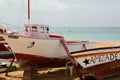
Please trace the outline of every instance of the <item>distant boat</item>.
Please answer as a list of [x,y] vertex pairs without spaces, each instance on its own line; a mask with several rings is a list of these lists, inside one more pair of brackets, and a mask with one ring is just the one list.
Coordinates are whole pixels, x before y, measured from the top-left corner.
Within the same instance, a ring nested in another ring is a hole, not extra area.
[[1,36],[0,38],[0,59],[4,59],[13,58],[14,57],[13,53],[12,53],[10,48],[6,42],[3,41],[5,41]]
[[[3,29],[3,30],[0,35],[1,36],[3,37],[10,46],[12,49],[12,50],[14,53],[19,65],[24,69],[29,69],[34,67],[35,68],[48,67],[52,67],[65,66],[66,60],[67,58],[68,60],[68,56],[65,51],[61,43],[60,44],[60,40],[62,40],[65,38],[62,36],[54,35],[50,35],[49,30],[49,25],[39,24],[30,24],[30,0],[28,0],[28,24],[25,24],[25,32],[22,34],[10,31],[9,32]],[[94,45],[95,44],[91,42],[87,42],[71,41],[66,41],[65,43],[67,44],[70,51],[71,52],[80,51],[78,50],[83,50],[85,48],[89,49],[93,47]],[[86,47],[84,45],[85,43]]]
[[73,52],[71,53],[73,58],[84,68],[91,74],[89,75],[95,76],[97,78],[109,76],[120,73],[120,46],[115,46],[117,47],[108,47],[96,48],[90,49],[79,51]]
[[0,51],[0,59],[9,59],[14,57],[13,53],[12,53],[9,51]]

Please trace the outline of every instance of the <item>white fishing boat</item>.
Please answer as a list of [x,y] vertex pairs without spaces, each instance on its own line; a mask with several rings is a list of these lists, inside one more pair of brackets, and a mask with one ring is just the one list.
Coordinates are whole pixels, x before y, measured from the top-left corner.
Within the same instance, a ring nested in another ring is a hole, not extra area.
[[[30,24],[30,0],[28,0],[28,24],[25,24],[25,32],[22,34],[14,32],[7,31],[3,29],[3,30],[0,34],[0,36],[2,36],[10,46],[11,47],[14,54],[20,66],[24,69],[34,68],[49,67],[65,66],[66,60],[68,57],[68,56],[65,51],[64,48],[60,42],[60,40],[62,40],[65,38],[62,36],[54,35],[50,35],[49,29],[49,25],[39,24]],[[95,43],[83,41],[82,42],[78,41],[67,41],[64,43],[66,43],[71,53],[72,52],[78,51],[80,50],[89,49],[93,48],[93,47]]]

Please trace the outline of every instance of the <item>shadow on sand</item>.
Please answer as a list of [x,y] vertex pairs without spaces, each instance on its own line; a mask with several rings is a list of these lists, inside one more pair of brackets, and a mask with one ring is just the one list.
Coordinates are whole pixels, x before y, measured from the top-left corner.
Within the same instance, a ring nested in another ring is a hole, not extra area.
[[[53,69],[49,68],[42,68],[44,69],[39,69],[38,72],[38,80],[80,80],[79,79],[77,76],[77,74],[74,74],[74,76],[70,76],[69,70],[68,69],[68,73],[69,74],[65,75],[65,68],[51,68]],[[11,80],[13,79],[15,80],[19,79],[17,80],[22,80],[23,76],[22,77],[23,73],[19,73],[21,70],[17,70],[19,71],[15,71],[11,73],[9,73],[7,77],[11,78]],[[6,79],[2,78],[4,79],[0,78],[0,80],[8,80]],[[23,71],[24,70],[22,70],[22,71]],[[78,79],[76,79],[76,78],[77,78]]]
[[[70,76],[69,70],[68,69],[68,73],[69,74],[65,75],[65,69],[57,69],[53,68],[50,72],[49,70],[46,72],[41,72],[43,73],[39,72],[38,73],[38,80],[75,80],[77,77],[76,73],[74,76]],[[78,78],[77,80],[79,80]]]
[[0,77],[0,80],[7,80],[4,78]]

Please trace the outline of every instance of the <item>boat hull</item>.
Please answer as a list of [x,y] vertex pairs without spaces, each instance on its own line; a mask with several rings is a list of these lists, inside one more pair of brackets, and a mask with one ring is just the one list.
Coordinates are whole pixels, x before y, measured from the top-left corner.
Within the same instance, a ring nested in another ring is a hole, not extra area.
[[91,67],[85,69],[89,72],[89,73],[97,78],[103,78],[113,76],[120,73],[120,60],[115,60],[117,61],[114,61],[106,63],[99,65],[98,65]]
[[[41,38],[33,38],[25,36],[21,36],[15,35],[15,36],[7,34],[1,34],[10,46],[11,47],[13,52],[14,52],[15,56],[18,61],[19,65],[24,69],[30,68],[33,67],[39,68],[43,67],[47,67],[51,66],[49,67],[65,66],[66,60],[67,58],[68,60],[68,56],[64,49],[62,44],[60,42],[61,39],[63,39],[63,37]],[[70,51],[71,52],[82,50],[84,49],[83,44],[84,43],[88,44],[88,42],[69,42],[67,43],[66,41],[66,45],[67,44]],[[90,46],[88,47],[86,48],[88,48],[92,47]],[[94,44],[89,44],[92,45]]]
[[99,48],[87,50],[80,51],[71,53],[73,57],[81,66],[87,70],[90,74],[91,75],[95,76],[97,78],[105,77],[113,75],[120,73],[120,46],[115,46],[117,47],[111,47]]
[[32,38],[25,36],[19,36],[19,38],[15,39],[17,38],[12,38],[8,36],[10,35],[3,34],[3,36],[6,41],[10,46],[12,50],[14,53],[29,54],[38,56],[53,57],[63,57],[67,56],[65,53],[65,52],[61,44],[60,43],[60,39],[63,39],[61,38],[53,38],[55,39],[48,38],[50,39],[44,38],[39,39],[41,38]]
[[65,66],[65,65],[67,58],[51,58],[40,56],[39,56],[28,54],[15,53],[15,56],[21,68],[25,69],[25,70],[33,68],[36,69],[46,67],[51,67],[49,68],[56,67],[61,67]]

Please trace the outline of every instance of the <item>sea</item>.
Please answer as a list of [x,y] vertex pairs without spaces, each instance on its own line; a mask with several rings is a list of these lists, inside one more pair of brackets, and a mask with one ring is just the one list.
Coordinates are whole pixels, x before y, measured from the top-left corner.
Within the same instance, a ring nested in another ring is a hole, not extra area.
[[120,42],[120,27],[51,27],[52,34],[53,33],[54,33],[64,36],[66,38],[80,40],[88,40],[99,41],[103,41],[116,42]]
[[[63,38],[73,39],[80,40],[84,40],[84,41],[88,40],[97,41],[103,41],[116,42],[120,42],[120,27],[50,27],[50,34],[55,34],[60,35],[65,37]],[[16,31],[17,30],[19,32],[23,32],[24,30],[23,26],[21,29],[21,27],[17,27],[17,28],[12,27],[11,29]]]

